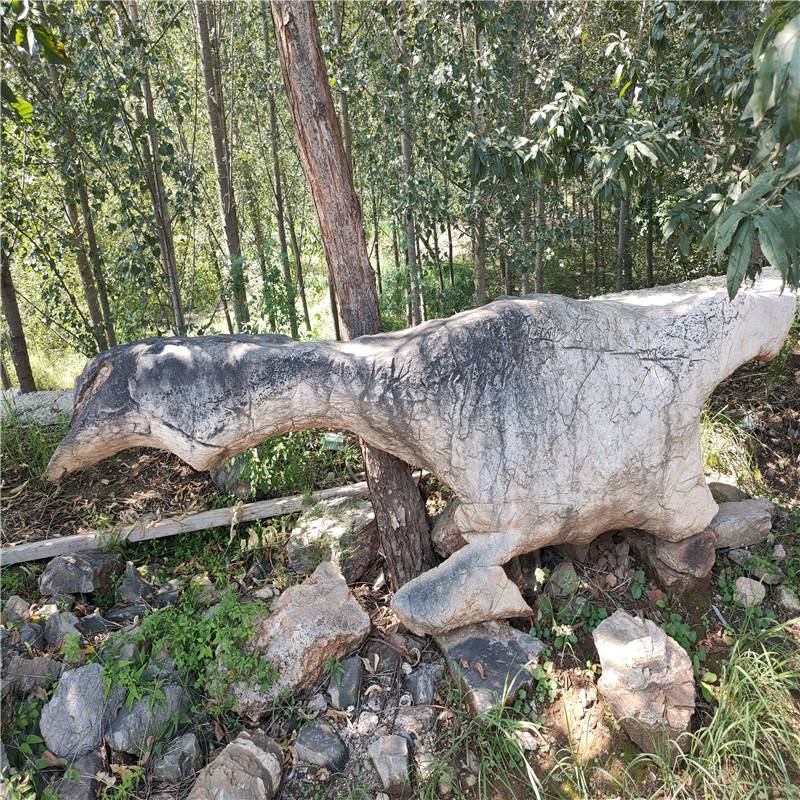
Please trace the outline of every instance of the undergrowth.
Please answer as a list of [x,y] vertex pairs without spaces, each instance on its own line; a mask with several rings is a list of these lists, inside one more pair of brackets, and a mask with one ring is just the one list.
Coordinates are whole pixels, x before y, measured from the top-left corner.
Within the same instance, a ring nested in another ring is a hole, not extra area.
[[714,412],[705,411],[701,419],[701,446],[704,468],[709,471],[715,471],[734,478],[737,486],[748,493],[755,494],[763,492],[763,483],[761,474],[753,454],[754,447],[758,445],[758,439],[742,425],[735,421],[723,411]]

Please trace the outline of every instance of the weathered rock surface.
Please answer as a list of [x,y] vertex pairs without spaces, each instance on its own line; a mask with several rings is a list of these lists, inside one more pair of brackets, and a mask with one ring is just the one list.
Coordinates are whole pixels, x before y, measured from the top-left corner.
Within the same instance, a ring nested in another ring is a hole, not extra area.
[[262,715],[272,701],[284,690],[296,691],[310,686],[322,675],[326,661],[340,660],[357,648],[370,633],[370,620],[351,593],[337,566],[324,561],[304,583],[288,588],[274,603],[271,614],[257,623],[256,633],[248,647],[271,663],[277,670],[276,680],[266,694],[256,688],[239,683],[233,686],[238,713],[255,721]]
[[66,777],[62,778],[57,788],[59,800],[96,800],[100,790],[100,783],[95,777],[97,773],[103,770],[103,763],[98,752],[93,751],[76,759],[71,765],[71,777],[77,776],[77,782]]
[[52,559],[47,565],[37,581],[41,595],[48,596],[63,594],[88,594],[99,589],[107,589],[110,585],[113,576],[119,565],[119,558],[114,554],[96,550],[78,554],[59,556]]
[[154,743],[162,736],[169,726],[187,712],[189,707],[189,697],[184,688],[176,684],[162,686],[163,698],[154,699],[147,695],[134,702],[130,709],[124,708],[118,713],[105,736],[106,742],[113,750],[139,756],[149,751]]
[[60,646],[68,635],[80,635],[79,622],[78,617],[71,612],[61,612],[48,618],[44,628],[44,635],[46,642],[49,647],[54,649]]
[[715,562],[717,537],[712,528],[706,528],[702,532],[678,542],[671,542],[659,539],[640,531],[630,532],[625,536],[639,558],[654,574],[661,587],[678,595],[694,593],[706,587],[710,581],[711,572]]
[[144,599],[151,597],[154,591],[153,587],[143,579],[138,570],[132,562],[127,561],[122,578],[117,588],[116,596],[118,601],[125,604],[134,604],[139,603]]
[[680,744],[681,736],[688,731],[695,704],[694,678],[691,660],[685,650],[651,621],[634,617],[620,609],[598,625],[592,635],[600,658],[602,673],[597,685],[600,694],[608,704],[630,738],[645,752],[666,753],[672,749],[671,742],[676,741]]
[[800,614],[800,598],[795,591],[786,586],[781,586],[778,590],[778,604],[785,610],[791,613]]
[[300,729],[295,744],[295,748],[298,759],[302,762],[317,766],[324,767],[334,773],[339,773],[344,771],[348,758],[348,748],[334,727],[326,720],[317,719],[305,723]]
[[105,697],[101,665],[94,663],[63,673],[53,698],[43,707],[40,722],[40,730],[48,749],[57,756],[69,758],[80,756],[90,752],[100,743],[102,735],[109,725],[122,699],[122,692],[113,687]]
[[544,589],[547,594],[554,598],[564,600],[568,599],[577,593],[580,587],[580,583],[573,564],[570,560],[565,560],[556,565],[546,583]]
[[277,793],[280,786],[283,768],[283,755],[277,743],[260,731],[243,731],[207,766],[200,773],[187,800],[271,800]]
[[124,626],[144,617],[149,611],[148,607],[142,603],[135,603],[112,609],[105,614],[105,619],[109,622],[119,625]]
[[353,498],[334,498],[319,503],[301,514],[289,537],[287,550],[290,566],[300,574],[310,574],[322,561],[331,561],[338,564],[348,584],[358,581],[376,558],[379,544],[374,512],[370,501]]
[[719,481],[710,481],[708,486],[715,501],[720,505],[724,503],[741,501],[749,498],[748,494],[740,489],[735,484]]
[[327,691],[333,708],[343,711],[356,706],[358,702],[363,670],[363,663],[358,656],[352,656],[343,660],[341,664],[341,674],[331,676]]
[[21,393],[16,389],[2,391],[4,402],[0,403],[0,414],[4,420],[8,412],[9,404],[15,415],[24,422],[31,422],[41,425],[50,425],[58,423],[65,417],[69,417],[73,410],[73,390],[55,390]]
[[61,677],[64,666],[62,662],[43,656],[28,658],[15,654],[3,659],[2,690],[1,694],[4,699],[9,695],[17,694],[23,696],[29,693],[35,687],[47,688]]
[[555,543],[587,543],[605,531],[633,527],[674,542],[703,530],[718,511],[703,474],[699,442],[700,413],[712,389],[742,363],[777,355],[795,314],[796,300],[774,270],[764,270],[759,280],[729,301],[723,277],[582,300],[546,295],[502,299],[444,320],[433,320],[411,329],[343,342],[293,342],[283,337],[247,335],[154,339],[119,346],[92,359],[78,382],[72,429],[53,456],[48,473],[53,481],[130,446],[151,446],[170,450],[197,469],[210,469],[273,435],[322,424],[356,433],[369,444],[429,470],[452,488],[460,501],[453,518],[468,544],[439,566],[404,585],[392,601],[401,621],[414,632],[442,632],[471,622],[531,613],[518,590],[505,576],[501,567],[514,557]]
[[436,641],[445,656],[448,667],[453,678],[460,682],[465,692],[464,699],[471,713],[477,714],[513,701],[521,688],[529,688],[534,682],[530,663],[535,662],[543,647],[538,639],[513,628],[505,622],[491,621],[462,628],[436,637]]
[[735,581],[734,588],[734,600],[743,606],[748,607],[760,605],[764,600],[766,596],[766,590],[761,582],[745,577],[740,577]]
[[742,548],[765,541],[771,532],[773,505],[767,498],[754,498],[735,502],[720,503],[718,512],[708,526],[717,534],[717,548]]
[[22,625],[29,619],[30,613],[30,605],[20,597],[16,595],[11,595],[6,601],[3,607],[3,612],[8,622],[15,625]]
[[178,784],[190,777],[198,770],[202,762],[202,754],[197,736],[192,732],[188,732],[169,743],[161,757],[157,759],[153,766],[153,775],[154,779],[163,783]]
[[413,700],[415,704],[429,704],[433,702],[437,686],[444,675],[444,669],[441,664],[429,664],[417,668],[403,679],[402,689],[411,693]]
[[369,746],[368,752],[385,791],[393,797],[409,797],[411,788],[409,772],[410,756],[409,742],[403,735],[383,735]]

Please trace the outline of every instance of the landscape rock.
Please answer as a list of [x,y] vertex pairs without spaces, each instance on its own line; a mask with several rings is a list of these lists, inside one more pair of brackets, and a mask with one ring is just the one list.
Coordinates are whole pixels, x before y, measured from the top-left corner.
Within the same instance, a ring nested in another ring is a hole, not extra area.
[[146,696],[136,700],[130,709],[124,708],[119,712],[105,736],[106,741],[113,750],[139,756],[149,751],[154,743],[159,739],[170,724],[188,711],[189,705],[189,697],[184,688],[176,684],[162,686],[163,699]]
[[340,773],[344,771],[348,758],[348,748],[333,726],[326,720],[317,719],[305,723],[300,729],[295,744],[296,755],[300,761],[317,766],[324,767],[334,773]]
[[29,646],[33,650],[40,650],[44,642],[43,629],[41,625],[37,623],[27,623],[20,628],[20,644]]
[[199,742],[196,735],[192,732],[188,732],[169,743],[161,757],[157,759],[153,766],[153,778],[161,783],[178,784],[192,776],[199,768],[202,762],[202,754]]
[[735,581],[734,588],[734,600],[743,606],[748,607],[760,605],[764,601],[766,594],[766,590],[760,581],[745,577],[740,577]]
[[287,690],[294,692],[309,687],[321,677],[326,662],[340,660],[359,647],[370,632],[370,620],[351,593],[337,566],[323,561],[303,583],[289,587],[275,602],[270,615],[257,621],[255,634],[247,646],[250,651],[258,654],[277,669],[277,677],[267,693],[239,682],[233,686],[238,714],[256,721],[280,693]]
[[271,800],[278,793],[283,771],[283,755],[277,743],[259,730],[242,732],[218,754],[216,758],[201,771],[189,795],[187,800]]
[[85,637],[90,638],[106,633],[113,626],[102,617],[98,611],[91,613],[79,619],[78,627],[80,631]]
[[454,679],[460,682],[465,692],[464,699],[470,712],[475,715],[514,701],[521,688],[530,688],[535,681],[531,668],[531,662],[535,662],[543,648],[542,643],[534,637],[512,628],[508,623],[495,621],[468,626],[434,638],[445,656],[449,671]]
[[786,586],[780,586],[778,590],[778,604],[785,610],[794,614],[800,614],[800,598],[793,590]]
[[327,689],[331,704],[334,709],[345,711],[352,707],[357,707],[363,671],[363,663],[357,655],[344,659],[341,663],[342,670],[340,675],[332,675]]
[[552,571],[550,576],[545,584],[544,591],[553,598],[565,600],[570,598],[576,594],[580,587],[580,583],[573,564],[570,560],[566,560],[559,563]]
[[139,603],[144,599],[151,597],[154,591],[152,586],[144,580],[138,570],[132,562],[128,560],[122,578],[117,588],[116,594],[118,602],[125,604],[134,604]]
[[43,707],[40,720],[40,730],[48,749],[58,757],[72,758],[83,755],[96,748],[115,714],[124,694],[118,687],[112,687],[107,697],[104,692],[104,684],[101,666],[97,662],[65,672],[61,677],[53,698]]
[[383,788],[392,797],[409,797],[411,788],[409,772],[410,756],[409,742],[405,736],[388,734],[380,737],[368,747],[368,753],[377,772]]
[[634,550],[641,562],[649,568],[662,588],[679,596],[698,592],[708,586],[715,561],[717,540],[715,532],[709,527],[699,533],[677,542],[671,542],[658,539],[642,531],[626,532],[626,539]]
[[458,498],[453,498],[448,503],[444,510],[434,519],[431,529],[431,538],[434,549],[442,558],[447,558],[467,544],[461,531],[455,523],[455,515],[459,505]]
[[773,549],[773,560],[780,561],[786,558],[787,554],[786,549],[782,543],[776,543]]
[[772,586],[782,583],[785,579],[785,574],[780,568],[773,566],[768,567],[756,562],[752,568],[751,572],[763,585]]
[[599,624],[592,635],[600,658],[602,673],[597,685],[600,695],[608,704],[630,738],[645,752],[666,753],[672,749],[671,741],[681,743],[683,735],[688,731],[695,704],[695,692],[692,662],[685,650],[651,621],[632,616],[620,609]]
[[719,504],[732,502],[736,502],[749,499],[749,495],[740,489],[735,484],[719,481],[713,481],[708,483],[708,487],[711,492],[713,499]]
[[413,706],[398,709],[394,720],[393,729],[397,734],[410,735],[414,740],[418,739],[433,728],[437,720],[438,710],[430,706]]
[[429,664],[419,667],[404,678],[402,682],[402,689],[411,693],[415,704],[431,704],[434,699],[436,689],[444,674],[444,667],[440,664]]
[[109,610],[105,615],[105,618],[108,622],[123,626],[142,618],[147,614],[149,610],[147,606],[141,603],[127,605]]
[[65,775],[60,781],[57,789],[59,800],[94,800],[98,797],[101,786],[95,775],[103,769],[103,763],[98,751],[92,751],[74,760],[71,766],[71,773],[77,774],[78,782],[71,780]]
[[718,512],[708,526],[717,534],[717,548],[742,548],[765,541],[771,533],[774,506],[768,499],[761,497],[733,502],[720,503]]
[[748,563],[751,557],[750,551],[746,548],[734,548],[727,551],[726,555],[729,560],[739,566],[745,567]]
[[8,622],[14,625],[22,625],[27,621],[30,615],[30,605],[20,597],[16,595],[11,595],[7,600],[3,608],[3,612]]
[[174,578],[158,589],[151,602],[154,607],[160,609],[168,606],[177,605],[180,599],[181,583],[179,578]]
[[75,634],[80,636],[79,621],[76,615],[69,611],[59,613],[50,617],[47,621],[44,627],[44,634],[45,640],[48,646],[53,649],[57,648],[64,642],[65,638],[68,634]]
[[298,574],[309,575],[322,561],[329,561],[338,564],[348,584],[358,581],[376,559],[379,543],[374,511],[370,501],[356,498],[333,498],[319,503],[301,514],[290,535],[287,546],[288,559],[291,566]]
[[12,695],[25,696],[36,687],[47,689],[60,678],[65,665],[60,661],[43,656],[29,658],[14,654],[9,657],[3,659],[2,690],[2,698]]
[[48,563],[38,580],[39,591],[45,596],[64,594],[88,594],[101,589],[109,589],[112,578],[119,566],[119,559],[116,554],[95,550],[77,554],[57,556]]

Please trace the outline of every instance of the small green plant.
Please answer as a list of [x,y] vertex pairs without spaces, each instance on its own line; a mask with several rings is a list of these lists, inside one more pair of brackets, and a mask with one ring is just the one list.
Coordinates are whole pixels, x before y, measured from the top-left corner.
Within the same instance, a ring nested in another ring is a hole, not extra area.
[[643,569],[640,568],[634,571],[629,589],[630,594],[633,599],[638,600],[643,596],[646,583],[646,577]]
[[80,644],[80,634],[75,632],[65,634],[62,646],[62,654],[68,663],[74,665],[79,664],[83,657],[83,655]]
[[762,488],[762,477],[753,454],[754,448],[759,444],[755,436],[728,416],[724,409],[715,413],[706,410],[701,419],[701,448],[705,469],[733,477],[740,488],[751,493],[758,493]]
[[5,405],[2,427],[2,456],[4,480],[4,492],[7,497],[25,483],[35,487],[45,486],[47,482],[46,469],[52,454],[69,429],[69,421],[66,415],[60,415],[53,424],[43,425],[23,420],[6,400],[1,400]]
[[661,625],[662,630],[679,644],[690,656],[695,674],[699,674],[701,664],[707,659],[707,652],[703,646],[696,647],[698,636],[688,623],[683,620],[680,614],[672,611],[669,615],[669,620]]
[[344,666],[339,660],[329,659],[325,661],[323,668],[324,674],[328,675],[331,682],[334,683],[340,683],[344,673]]
[[100,794],[100,800],[129,800],[134,796],[134,792],[144,776],[144,769],[139,766],[126,766],[116,772],[116,776],[113,785],[106,785],[102,790]]

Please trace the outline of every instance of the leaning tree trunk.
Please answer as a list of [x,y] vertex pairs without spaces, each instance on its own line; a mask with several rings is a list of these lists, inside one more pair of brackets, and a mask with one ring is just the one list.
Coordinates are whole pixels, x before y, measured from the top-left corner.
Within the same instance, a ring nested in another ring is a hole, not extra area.
[[16,293],[10,268],[8,254],[4,247],[0,261],[0,292],[2,296],[2,308],[9,330],[9,347],[12,360],[22,393],[35,392],[36,388],[29,357],[26,340],[18,305]]
[[295,220],[290,201],[286,205],[287,219],[289,226],[290,240],[295,266],[298,290],[300,297],[306,331],[310,334],[312,330],[307,299],[302,261],[302,253],[297,236]]
[[197,0],[196,5],[199,44],[204,78],[207,110],[213,146],[213,151],[218,188],[221,220],[225,236],[233,287],[233,301],[237,330],[241,331],[250,320],[247,299],[238,215],[233,186],[231,158],[221,94],[221,82],[218,59],[211,43],[209,8],[213,20],[213,3],[202,0]]
[[[293,118],[300,159],[313,199],[325,254],[339,305],[342,324],[348,338],[378,332],[380,327],[377,297],[369,262],[360,206],[336,116],[322,50],[314,4],[295,0],[270,0],[284,82]],[[434,562],[424,505],[408,466],[393,456],[365,445],[363,449],[368,480],[390,583],[395,589],[428,569]]]
[[616,280],[616,291],[623,291],[623,278],[627,270],[629,238],[629,214],[631,197],[629,192],[622,197],[620,204],[618,222],[618,240],[617,257],[615,278]]

